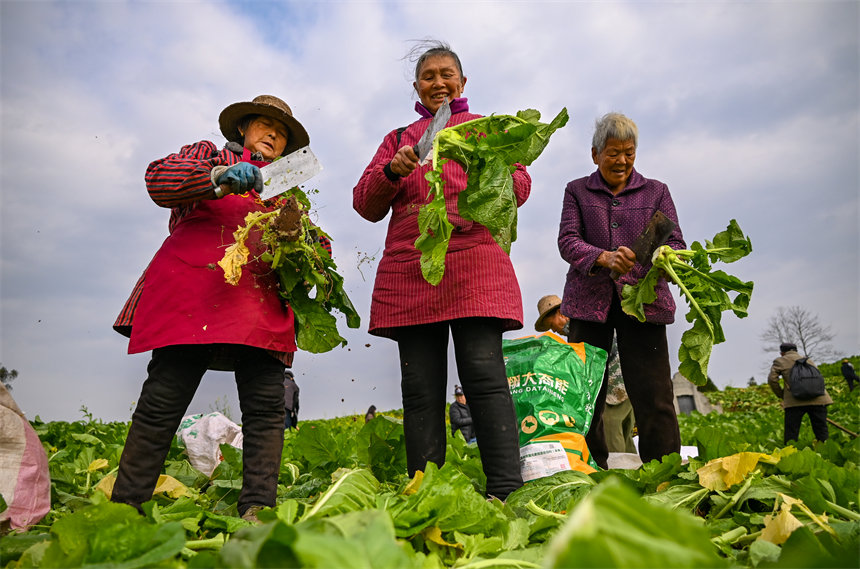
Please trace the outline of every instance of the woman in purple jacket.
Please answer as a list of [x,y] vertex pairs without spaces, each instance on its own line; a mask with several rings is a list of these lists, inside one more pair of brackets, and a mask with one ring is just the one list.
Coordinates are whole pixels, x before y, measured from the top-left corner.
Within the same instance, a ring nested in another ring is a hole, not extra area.
[[[645,463],[680,450],[680,434],[675,410],[665,325],[674,322],[675,304],[666,281],[661,278],[656,288],[657,300],[645,308],[646,322],[642,323],[621,311],[620,300],[623,285],[636,283],[651,267],[650,259],[637,260],[630,247],[658,209],[677,224],[666,244],[675,249],[686,248],[677,220],[676,210],[666,184],[643,176],[633,168],[638,140],[638,130],[634,122],[620,113],[609,113],[596,122],[592,145],[592,158],[598,169],[589,176],[572,181],[566,186],[558,242],[561,255],[569,264],[561,311],[571,319],[569,341],[590,343],[609,352],[615,332],[624,382],[637,420],[640,456]],[[597,464],[606,469],[608,453],[603,426],[603,415],[607,386],[605,378],[597,400],[591,426],[585,439]],[[613,270],[622,275],[614,282],[610,275]]]

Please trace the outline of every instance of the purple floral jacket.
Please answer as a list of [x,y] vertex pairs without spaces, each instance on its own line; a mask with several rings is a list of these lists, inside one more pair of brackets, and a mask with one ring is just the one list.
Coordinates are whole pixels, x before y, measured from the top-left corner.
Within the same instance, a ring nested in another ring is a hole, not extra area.
[[[655,211],[660,210],[677,224],[677,213],[667,185],[657,180],[645,178],[634,169],[624,190],[613,196],[599,172],[595,171],[590,176],[571,181],[566,187],[559,232],[558,244],[561,257],[571,264],[567,274],[561,310],[568,317],[585,321],[606,322],[614,288],[620,298],[623,284],[634,284],[647,273],[651,266],[650,258],[634,265],[630,272],[613,282],[609,269],[594,264],[601,252],[624,246],[630,247],[645,227]],[[658,324],[671,324],[674,320],[675,302],[664,279],[660,279],[657,286],[657,298],[655,302],[644,307],[647,322]],[[676,227],[666,244],[674,249],[686,249],[680,226]]]

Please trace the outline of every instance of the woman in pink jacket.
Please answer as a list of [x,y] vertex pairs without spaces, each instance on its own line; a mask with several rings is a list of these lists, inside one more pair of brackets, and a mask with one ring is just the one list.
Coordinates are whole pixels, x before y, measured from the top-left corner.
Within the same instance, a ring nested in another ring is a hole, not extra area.
[[[485,226],[462,218],[457,211],[458,194],[466,187],[467,175],[460,166],[451,160],[443,166],[447,214],[454,227],[446,258],[444,279],[435,287],[423,279],[414,242],[419,236],[418,211],[428,200],[428,182],[423,177],[432,165],[420,166],[413,148],[446,98],[450,103],[452,113],[448,127],[481,117],[469,112],[467,99],[462,97],[466,82],[458,56],[445,44],[435,44],[417,59],[414,87],[420,101],[414,106],[421,118],[409,126],[388,133],[354,189],[354,207],[361,216],[376,223],[391,213],[383,255],[377,271],[371,306],[369,332],[398,342],[402,379],[401,384],[409,475],[423,471],[428,461],[443,465],[446,446],[445,418],[448,336],[452,334],[459,377],[470,405],[487,484],[487,494],[504,500],[509,493],[522,485],[516,417],[507,381],[502,351],[502,332],[522,328],[523,311],[520,291],[510,257],[498,246]],[[521,165],[512,175],[518,206],[525,202],[530,192],[530,178]]]

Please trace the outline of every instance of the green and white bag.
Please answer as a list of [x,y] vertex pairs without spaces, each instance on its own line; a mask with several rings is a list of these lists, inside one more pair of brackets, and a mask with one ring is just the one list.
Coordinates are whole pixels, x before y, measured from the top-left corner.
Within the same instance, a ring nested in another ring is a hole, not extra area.
[[549,331],[541,335],[502,341],[509,385],[517,413],[522,474],[524,481],[542,477],[564,470],[577,470],[587,473],[594,472],[598,467],[590,455],[585,440],[594,413],[595,403],[602,383],[607,356],[605,351],[585,343],[569,343]]

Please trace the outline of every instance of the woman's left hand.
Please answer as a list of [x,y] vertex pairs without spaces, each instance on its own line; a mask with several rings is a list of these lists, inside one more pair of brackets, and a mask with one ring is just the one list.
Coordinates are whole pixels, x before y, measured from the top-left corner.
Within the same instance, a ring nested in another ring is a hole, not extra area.
[[392,172],[402,177],[409,175],[418,165],[418,157],[415,153],[413,147],[408,145],[400,148],[390,162],[390,168]]

